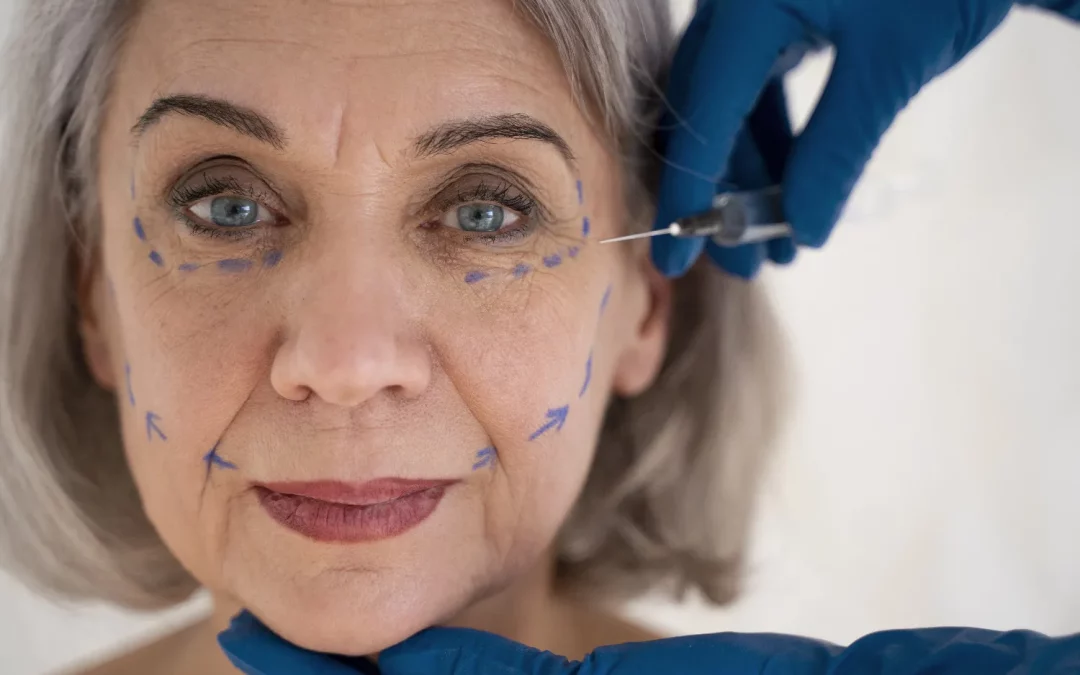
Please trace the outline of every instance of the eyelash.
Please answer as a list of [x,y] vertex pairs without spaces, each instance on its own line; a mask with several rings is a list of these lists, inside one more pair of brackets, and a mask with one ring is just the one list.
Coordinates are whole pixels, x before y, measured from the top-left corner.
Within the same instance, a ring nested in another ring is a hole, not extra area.
[[[502,245],[513,243],[525,237],[535,229],[538,220],[539,206],[536,201],[506,181],[494,186],[482,180],[463,190],[457,190],[453,197],[438,200],[431,209],[437,213],[443,213],[448,209],[473,203],[494,203],[517,212],[523,216],[521,223],[508,229],[490,233],[475,233],[458,230],[454,234],[468,241],[479,241],[487,244]],[[433,229],[443,226],[435,221],[430,221],[426,224]]]
[[257,228],[239,229],[233,230],[205,225],[190,216],[187,210],[195,203],[205,198],[219,196],[238,196],[256,201],[261,205],[274,200],[271,194],[241,183],[231,176],[222,177],[210,176],[204,173],[202,183],[194,186],[183,185],[173,189],[169,196],[168,200],[179,218],[183,221],[193,234],[210,238],[226,239],[235,241],[252,236]]
[[[522,239],[535,229],[540,209],[536,201],[506,181],[494,186],[482,180],[464,190],[457,190],[455,196],[438,201],[432,210],[440,214],[451,208],[472,203],[494,203],[517,212],[523,216],[522,223],[511,228],[492,233],[472,233],[459,230],[456,234],[468,241],[478,241],[489,244],[508,244]],[[205,225],[190,216],[188,210],[192,204],[209,197],[230,195],[250,199],[263,205],[268,201],[274,201],[272,195],[251,186],[243,184],[230,176],[220,177],[204,174],[202,183],[194,186],[186,185],[175,187],[167,198],[176,213],[194,235],[235,241],[253,236],[257,228],[233,230]],[[435,220],[424,224],[434,229],[444,227]]]

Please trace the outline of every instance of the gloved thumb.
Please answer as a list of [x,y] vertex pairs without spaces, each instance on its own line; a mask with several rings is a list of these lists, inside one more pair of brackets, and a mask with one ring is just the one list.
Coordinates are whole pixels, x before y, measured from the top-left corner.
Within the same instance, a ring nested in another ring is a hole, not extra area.
[[399,644],[382,651],[378,658],[378,665],[382,675],[476,675],[480,673],[498,673],[502,675],[576,675],[582,664],[548,652],[538,650],[491,633],[471,629],[438,627],[425,630]]

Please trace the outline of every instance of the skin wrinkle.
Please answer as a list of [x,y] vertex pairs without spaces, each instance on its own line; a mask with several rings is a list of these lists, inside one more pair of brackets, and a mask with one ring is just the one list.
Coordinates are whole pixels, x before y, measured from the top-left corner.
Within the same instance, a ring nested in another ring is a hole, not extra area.
[[[507,0],[362,5],[362,13],[276,0],[241,6],[225,0],[155,0],[144,10],[125,48],[102,134],[103,238],[120,298],[110,351],[143,365],[140,392],[172,426],[168,454],[133,434],[126,451],[147,515],[183,565],[227,607],[241,602],[291,640],[310,649],[346,653],[376,651],[445,616],[459,625],[515,630],[481,623],[488,610],[472,612],[481,597],[500,605],[520,595],[547,598],[547,590],[530,587],[587,474],[603,409],[594,402],[613,392],[617,376],[630,395],[650,377],[620,372],[620,358],[660,338],[639,331],[652,310],[643,269],[647,251],[605,250],[580,237],[580,218],[588,213],[597,237],[616,232],[623,221],[619,160],[575,102],[556,54],[523,17],[512,15]],[[360,481],[386,476],[459,478],[427,522],[391,540],[332,546],[312,542],[270,520],[249,491],[251,481],[328,479]],[[197,163],[214,154],[235,155],[250,164],[222,161],[221,174],[272,187],[283,222],[241,242],[190,234],[163,201],[178,181],[198,181]],[[427,207],[441,184],[452,196],[477,175],[486,183],[510,182],[537,199],[548,218],[522,241],[503,246],[471,242],[423,223],[456,207]],[[171,91],[222,98],[269,116],[292,141],[281,151],[189,116],[162,118],[130,159],[131,122],[158,96]],[[474,144],[439,157],[419,158],[409,153],[419,133],[450,121],[520,113],[541,121],[565,139],[577,161],[569,166],[548,143],[513,138]],[[138,213],[170,267],[164,275],[151,270],[130,233],[131,171],[137,175]],[[207,437],[228,438],[227,459],[239,468],[225,473],[203,463]],[[231,257],[253,259],[256,266],[244,274],[223,274],[212,268],[180,274],[180,262],[204,267]],[[530,443],[547,410],[571,404],[566,426]],[[602,330],[596,328],[596,298],[610,280],[620,286]],[[471,471],[480,439],[499,449],[493,468]],[[578,400],[584,356],[595,345],[597,355],[588,397]],[[260,256],[268,247],[283,252],[283,264],[263,270]],[[260,39],[224,39],[217,34],[240,24]],[[472,287],[462,280],[471,269],[492,275]],[[589,187],[589,205],[577,204],[578,179]],[[557,251],[565,261],[550,270],[541,261]],[[127,428],[139,428],[132,412],[121,409]],[[518,263],[531,269],[522,279],[512,277]],[[476,165],[454,179],[455,167]]]

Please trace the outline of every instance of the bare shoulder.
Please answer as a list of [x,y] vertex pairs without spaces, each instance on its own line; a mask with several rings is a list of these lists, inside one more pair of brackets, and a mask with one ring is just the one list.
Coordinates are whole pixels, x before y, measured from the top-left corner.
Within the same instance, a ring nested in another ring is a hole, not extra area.
[[184,661],[190,663],[193,656],[192,650],[204,649],[202,638],[206,632],[206,621],[189,626],[106,661],[78,670],[70,671],[67,675],[146,675],[150,673],[158,673],[163,675],[176,672]]

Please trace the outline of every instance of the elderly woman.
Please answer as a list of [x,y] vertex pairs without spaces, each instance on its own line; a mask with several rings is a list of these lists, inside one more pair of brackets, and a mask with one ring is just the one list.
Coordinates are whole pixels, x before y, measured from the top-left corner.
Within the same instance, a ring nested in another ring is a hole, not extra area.
[[203,586],[215,600],[211,618],[94,672],[231,673],[214,635],[243,607],[291,642],[316,651],[373,654],[429,625],[470,626],[570,656],[648,636],[602,604],[656,587],[697,589],[718,603],[731,597],[746,537],[746,514],[778,411],[778,348],[775,328],[759,288],[701,265],[675,283],[653,270],[645,243],[598,246],[600,240],[651,226],[658,159],[652,150],[664,72],[674,46],[665,0],[512,0],[295,2],[290,0],[26,0],[3,88],[9,109],[0,179],[0,276],[0,544],[5,564],[29,583],[50,593],[145,608],[173,605]]

